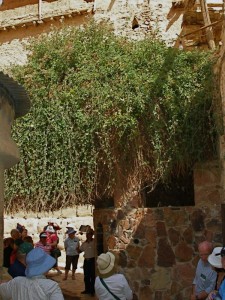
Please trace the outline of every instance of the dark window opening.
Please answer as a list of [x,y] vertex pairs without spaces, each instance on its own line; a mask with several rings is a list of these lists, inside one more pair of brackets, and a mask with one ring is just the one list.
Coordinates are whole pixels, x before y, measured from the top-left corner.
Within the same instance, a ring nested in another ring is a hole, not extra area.
[[98,223],[96,231],[96,239],[97,243],[96,244],[97,254],[98,256],[102,253],[104,252],[103,239],[103,227],[101,223]]
[[133,30],[139,27],[139,24],[137,19],[136,18],[135,16],[132,22],[132,28]]
[[94,204],[96,209],[112,208],[114,208],[114,198],[112,197],[104,197],[100,199],[95,199],[95,200]]
[[177,206],[195,206],[194,197],[194,187],[193,172],[188,172],[190,173],[178,176],[172,176],[170,182],[167,183],[159,182],[153,190],[145,183],[144,187],[141,192],[141,196],[145,207],[154,207]]

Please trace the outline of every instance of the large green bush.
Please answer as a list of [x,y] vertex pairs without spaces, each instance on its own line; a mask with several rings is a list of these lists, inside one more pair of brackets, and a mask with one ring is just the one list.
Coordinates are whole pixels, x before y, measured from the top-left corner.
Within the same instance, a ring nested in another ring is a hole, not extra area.
[[21,148],[21,162],[6,174],[6,209],[13,209],[15,203],[25,209],[52,209],[77,203],[89,203],[97,198],[113,196],[115,188],[132,184],[135,189],[140,189],[141,183],[155,184],[159,179],[168,180],[171,173],[177,174],[193,167],[196,162],[211,158],[215,152],[215,128],[212,116],[213,91],[212,56],[209,52],[188,52],[166,47],[163,43],[152,37],[140,42],[133,42],[114,36],[109,30],[92,25],[82,29],[66,29],[41,38],[33,44],[27,65],[14,69],[15,77],[28,89],[32,102],[32,110],[27,116],[17,121],[14,127],[14,138]]

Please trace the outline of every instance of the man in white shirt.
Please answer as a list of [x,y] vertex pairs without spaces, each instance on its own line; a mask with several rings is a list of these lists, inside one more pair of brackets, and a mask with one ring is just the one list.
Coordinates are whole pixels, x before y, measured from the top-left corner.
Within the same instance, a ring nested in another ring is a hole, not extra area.
[[84,252],[84,263],[83,268],[84,272],[84,276],[85,290],[80,293],[85,294],[89,294],[94,295],[95,272],[95,248],[94,241],[93,237],[94,233],[93,229],[89,228],[86,233],[86,241],[82,243],[82,244],[79,249],[79,252]]
[[26,277],[17,277],[13,279],[8,282],[0,284],[0,299],[5,300],[64,300],[63,295],[58,283],[46,278],[44,274],[45,274],[52,268],[56,261],[54,258],[49,255],[39,248],[35,248],[28,253],[26,259],[26,268],[25,273]]
[[100,255],[97,259],[97,267],[100,275],[96,278],[95,285],[95,293],[99,300],[133,300],[133,294],[126,279],[124,275],[120,274],[116,274],[115,261],[115,256],[112,252],[108,252]]

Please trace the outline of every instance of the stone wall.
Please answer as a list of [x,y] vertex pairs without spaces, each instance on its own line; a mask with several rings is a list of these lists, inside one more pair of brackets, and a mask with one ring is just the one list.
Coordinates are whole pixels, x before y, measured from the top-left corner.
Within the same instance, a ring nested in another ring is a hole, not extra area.
[[[124,197],[124,206],[118,206],[114,209],[94,209],[94,224],[96,232],[97,244],[99,237],[99,228],[103,229],[103,247],[105,252],[109,249],[114,251],[118,254],[119,260],[119,271],[125,274],[138,299],[143,300],[160,299],[158,300],[181,299],[188,299],[191,292],[191,287],[198,258],[197,247],[198,243],[206,239],[213,242],[214,246],[221,245],[222,243],[221,199],[222,191],[220,180],[220,169],[217,162],[210,162],[201,166],[196,166],[194,177],[195,179],[195,206],[146,208],[141,208],[139,204],[142,200],[138,195]],[[117,200],[116,204],[121,203]]]

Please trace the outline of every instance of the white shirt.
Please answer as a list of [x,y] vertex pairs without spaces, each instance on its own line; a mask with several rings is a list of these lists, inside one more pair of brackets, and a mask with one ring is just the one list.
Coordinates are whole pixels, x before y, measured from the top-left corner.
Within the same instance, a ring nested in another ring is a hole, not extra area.
[[6,283],[0,284],[0,299],[5,300],[64,300],[63,295],[58,283],[46,278],[43,274],[39,276],[36,276],[31,278],[21,277],[20,276],[13,279]]
[[[120,300],[132,300],[133,298],[133,294],[124,275],[120,274],[115,274],[111,276],[103,279],[106,284],[111,292],[117,296]],[[107,290],[101,282],[99,278],[100,277],[96,277],[95,284],[95,293],[99,300],[115,300],[115,299]]]
[[95,257],[95,250],[94,243],[94,239],[93,239],[89,242],[85,241],[85,243],[84,241],[80,247],[80,249],[83,253],[84,250],[84,258],[88,259],[91,258]]

